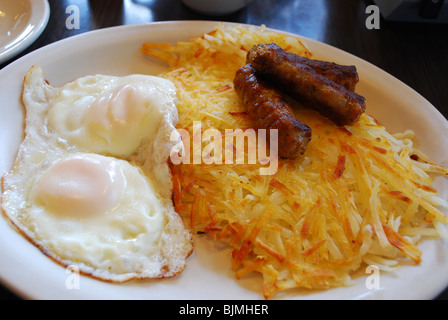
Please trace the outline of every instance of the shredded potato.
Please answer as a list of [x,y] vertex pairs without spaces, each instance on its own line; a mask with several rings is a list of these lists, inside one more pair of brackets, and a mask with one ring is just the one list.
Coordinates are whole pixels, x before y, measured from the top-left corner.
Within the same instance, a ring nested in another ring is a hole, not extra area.
[[[382,270],[391,271],[397,269],[403,259],[411,259],[416,265],[421,262],[421,253],[416,244],[424,237],[443,237],[447,219],[442,212],[446,204],[432,187],[434,176],[447,175],[447,170],[433,163],[415,148],[413,131],[393,135],[366,112],[354,126],[338,127],[312,110],[296,105],[295,111],[298,118],[312,128],[313,136],[305,154],[295,161],[279,159],[278,171],[273,175],[260,175],[261,164],[227,164],[223,163],[171,165],[174,183],[174,205],[193,231],[207,233],[211,239],[227,242],[233,248],[232,265],[237,279],[256,271],[263,276],[262,293],[267,300],[281,291],[292,288],[319,289],[352,284],[350,276],[364,265],[376,265]],[[254,123],[248,116],[233,89],[233,80],[236,72],[245,62],[246,53],[253,45],[274,42],[286,50],[307,57],[314,56],[299,39],[272,32],[265,28],[225,26],[221,25],[214,30],[190,41],[174,44],[144,43],[141,52],[167,62],[169,66],[160,76],[173,81],[178,89],[179,129],[185,129],[192,135],[194,121],[200,121],[202,131],[212,128],[222,131],[222,150],[235,149],[235,144],[224,144],[225,129],[252,128]]]

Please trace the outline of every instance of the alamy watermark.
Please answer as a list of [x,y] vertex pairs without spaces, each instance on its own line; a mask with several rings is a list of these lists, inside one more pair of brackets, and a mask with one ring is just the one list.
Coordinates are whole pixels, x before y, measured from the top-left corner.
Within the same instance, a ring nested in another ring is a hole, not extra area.
[[366,278],[365,283],[366,288],[370,290],[376,290],[380,289],[380,269],[378,266],[374,265],[368,265],[366,268],[365,273],[370,275]]
[[[366,7],[365,13],[369,15],[366,20],[365,24],[366,28],[370,30],[375,29],[380,29],[380,8],[376,5],[370,5]],[[65,12],[69,15],[66,19],[65,25],[68,30],[76,29],[80,29],[80,8],[76,5],[68,5]]]
[[78,289],[82,288],[80,286],[80,270],[78,266],[74,265],[70,265],[66,267],[65,272],[68,275],[65,282],[65,285],[68,290]]
[[243,164],[258,164],[262,165],[259,170],[260,175],[272,175],[276,173],[278,169],[279,158],[278,153],[278,129],[260,129],[256,130],[250,128],[245,130],[239,129],[226,129],[222,132],[216,129],[212,128],[202,131],[202,125],[200,121],[193,121],[192,136],[189,131],[184,129],[178,129],[171,132],[170,141],[177,142],[171,151],[170,158],[171,162],[176,165],[181,164],[226,164],[230,165],[234,164],[238,165]]
[[[201,121],[194,121],[192,135],[186,129],[177,129],[171,133],[170,140],[177,143],[171,150],[170,159],[173,164],[230,164],[259,164],[263,165],[259,170],[260,175],[272,175],[277,172],[279,163],[278,150],[278,131],[274,129],[267,130],[263,129],[227,129],[223,132],[213,128],[202,131]],[[80,271],[78,266],[71,265],[66,268],[67,277],[64,285],[68,290],[81,289]],[[380,290],[380,270],[378,266],[370,265],[366,267],[365,273],[370,275],[365,279],[365,287],[369,290]],[[64,26],[69,30],[80,29],[80,8],[76,5],[68,5],[65,11],[68,15]],[[367,30],[380,29],[380,8],[375,5],[368,5],[365,12],[368,16],[365,23]]]
[[[380,285],[380,268],[375,265],[368,265],[366,268],[365,273],[370,275],[365,278],[365,286],[367,290],[371,291],[380,290],[381,286]],[[65,282],[65,286],[67,290],[77,290],[81,289],[81,283],[80,270],[78,266],[74,265],[70,265],[66,267],[65,272],[68,275]]]
[[76,29],[80,29],[80,10],[78,6],[76,5],[70,5],[66,7],[66,13],[70,15],[66,18],[66,20],[65,25],[68,30]]
[[[75,29],[80,29],[80,8],[76,5],[68,5],[65,12],[68,16],[65,23],[66,28],[70,30]],[[380,8],[376,5],[370,5],[366,7],[365,13],[369,15],[366,20],[365,24],[366,28],[370,30],[375,29],[380,29]]]
[[365,13],[369,15],[366,20],[365,24],[366,28],[370,30],[375,29],[380,29],[380,18],[381,20],[380,14],[380,10],[378,6],[374,5],[370,5],[366,7],[366,9]]

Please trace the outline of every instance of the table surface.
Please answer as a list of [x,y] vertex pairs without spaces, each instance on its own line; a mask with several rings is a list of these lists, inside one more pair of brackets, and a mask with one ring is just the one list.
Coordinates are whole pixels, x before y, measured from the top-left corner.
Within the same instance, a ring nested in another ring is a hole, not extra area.
[[[145,23],[159,21],[184,20],[213,20],[237,22],[258,25],[264,24],[269,27],[287,31],[326,43],[353,54],[379,67],[397,78],[418,92],[439,110],[444,116],[448,118],[448,90],[447,86],[448,64],[448,24],[392,22],[381,19],[379,29],[367,29],[366,21],[370,14],[365,13],[367,6],[372,5],[371,0],[255,0],[246,7],[234,13],[223,16],[209,16],[200,14],[188,8],[178,0],[91,0],[87,1],[71,0],[49,0],[51,14],[47,27],[39,38],[23,53],[0,66],[2,68],[22,56],[41,47],[62,39],[92,30],[119,25]],[[65,23],[68,16],[65,9],[73,3],[80,8],[80,29],[67,29]],[[0,285],[0,299],[21,299],[12,292]],[[448,300],[448,290],[434,298]]]

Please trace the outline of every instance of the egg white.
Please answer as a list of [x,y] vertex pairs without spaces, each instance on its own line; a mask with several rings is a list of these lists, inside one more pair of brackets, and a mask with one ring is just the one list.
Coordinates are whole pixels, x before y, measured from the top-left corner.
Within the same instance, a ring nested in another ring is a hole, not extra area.
[[[175,106],[175,92],[172,85],[155,77],[139,75],[120,77],[96,75],[78,79],[60,88],[53,87],[46,82],[41,67],[33,66],[25,77],[22,98],[26,113],[25,122],[25,138],[20,146],[14,167],[2,178],[2,209],[16,227],[34,244],[55,261],[65,266],[76,265],[82,273],[107,281],[122,282],[134,279],[172,277],[182,272],[193,249],[191,235],[174,209],[171,198],[172,192],[171,178],[167,160],[174,143],[168,139],[177,121],[177,110]],[[102,123],[101,114],[107,114],[107,108],[123,108],[119,103],[135,103],[136,113],[130,115],[132,121],[126,124],[128,108],[117,110],[125,127],[118,137],[113,127],[106,123],[89,129],[92,122]],[[118,96],[123,93],[128,96],[116,105],[109,99],[96,111],[92,109],[92,102],[99,97]],[[150,89],[146,94],[142,88]]]
[[83,77],[65,85],[57,91],[52,98],[51,105],[48,111],[48,126],[54,130],[60,138],[91,152],[121,157],[126,157],[133,154],[146,138],[153,140],[164,117],[164,122],[170,124],[177,121],[177,111],[175,103],[177,99],[175,85],[170,81],[162,78],[135,74],[123,77],[106,76],[97,74]]

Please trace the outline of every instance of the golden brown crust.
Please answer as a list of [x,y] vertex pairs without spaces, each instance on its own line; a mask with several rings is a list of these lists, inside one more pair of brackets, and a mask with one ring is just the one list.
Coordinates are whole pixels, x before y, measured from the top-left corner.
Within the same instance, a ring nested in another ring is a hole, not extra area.
[[[313,69],[318,74],[325,77],[334,82],[344,87],[348,90],[354,92],[356,85],[359,81],[359,77],[357,71],[356,66],[352,65],[349,66],[337,64],[333,62],[318,60],[300,56],[296,54],[282,50],[276,43],[271,43],[264,45],[265,49],[276,51],[281,54],[283,59],[287,61],[292,65],[300,64]],[[247,62],[252,61],[256,52],[257,48],[253,48],[248,54],[247,58]]]
[[291,58],[291,55],[276,45],[272,44],[254,46],[248,53],[247,58],[247,62],[251,64],[257,73],[269,80],[290,96],[300,101],[305,105],[311,107],[330,119],[338,125],[351,125],[358,121],[361,114],[365,111],[366,107],[364,98],[356,93],[348,90],[342,85],[323,75],[319,74],[311,67]]
[[281,94],[271,87],[264,81],[260,79],[255,75],[255,71],[249,63],[237,71],[234,81],[234,85],[236,93],[240,97],[247,109],[248,114],[255,120],[257,127],[268,129],[278,129],[278,134],[279,156],[284,158],[293,159],[304,153],[311,138],[311,129],[293,116],[293,111]]

